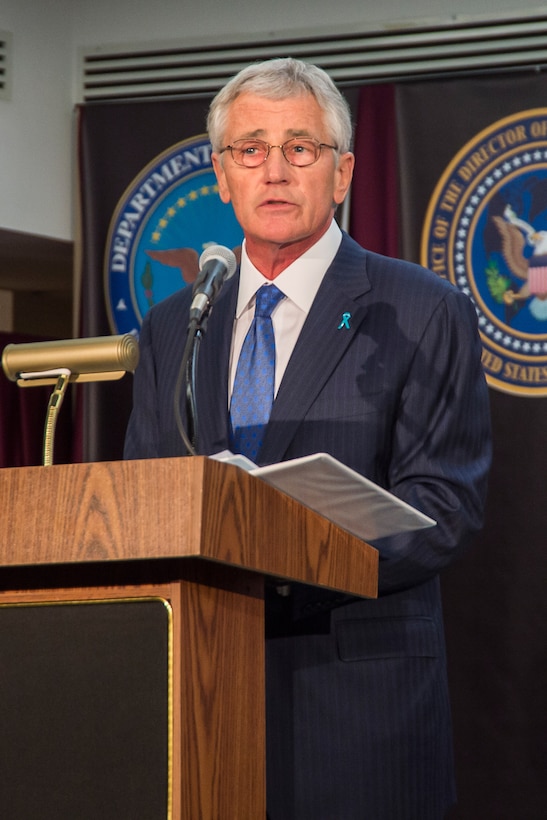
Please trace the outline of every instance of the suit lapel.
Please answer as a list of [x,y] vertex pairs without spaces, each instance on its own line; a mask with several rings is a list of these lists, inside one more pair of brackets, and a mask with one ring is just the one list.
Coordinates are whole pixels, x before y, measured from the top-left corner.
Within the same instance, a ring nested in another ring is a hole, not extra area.
[[349,346],[366,314],[366,301],[361,298],[370,288],[365,266],[366,253],[345,235],[339,251],[324,278],[291,357],[275,400],[260,457],[260,463],[272,463],[282,460],[302,420]]

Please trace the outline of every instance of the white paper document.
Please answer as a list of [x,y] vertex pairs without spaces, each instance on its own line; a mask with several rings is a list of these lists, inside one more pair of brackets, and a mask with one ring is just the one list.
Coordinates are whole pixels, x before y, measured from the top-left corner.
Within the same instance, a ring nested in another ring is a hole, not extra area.
[[239,466],[273,486],[365,541],[373,541],[386,536],[435,526],[435,521],[326,453],[320,453],[259,468],[246,457],[225,452],[212,457]]

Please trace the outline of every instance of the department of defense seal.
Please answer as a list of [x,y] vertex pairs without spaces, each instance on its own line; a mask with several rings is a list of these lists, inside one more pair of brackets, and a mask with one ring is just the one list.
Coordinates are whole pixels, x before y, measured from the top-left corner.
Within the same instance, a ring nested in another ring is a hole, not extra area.
[[199,256],[208,245],[219,244],[233,249],[238,259],[243,235],[232,208],[221,201],[211,161],[211,146],[206,135],[199,135],[174,145],[152,160],[132,182],[121,198],[111,219],[105,251],[104,272],[106,305],[112,332],[120,334],[139,331],[145,314],[153,305],[183,287],[194,282],[198,272]]
[[483,365],[488,383],[499,390],[523,396],[547,396],[547,107],[517,113],[496,122],[478,134],[460,150],[445,170],[430,200],[423,228],[421,255],[422,264],[450,281],[469,296],[475,305],[483,347]]

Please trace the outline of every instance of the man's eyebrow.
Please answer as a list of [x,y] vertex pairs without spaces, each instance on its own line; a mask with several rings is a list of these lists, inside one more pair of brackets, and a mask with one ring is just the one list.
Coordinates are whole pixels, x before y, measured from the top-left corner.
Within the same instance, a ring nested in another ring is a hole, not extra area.
[[[286,139],[289,139],[297,137],[310,137],[311,135],[309,129],[285,129],[285,135]],[[264,139],[266,133],[265,129],[255,129],[257,130],[246,132],[236,139]]]
[[243,133],[242,135],[236,139],[258,139],[263,137],[265,133],[264,129],[256,129],[256,130]]

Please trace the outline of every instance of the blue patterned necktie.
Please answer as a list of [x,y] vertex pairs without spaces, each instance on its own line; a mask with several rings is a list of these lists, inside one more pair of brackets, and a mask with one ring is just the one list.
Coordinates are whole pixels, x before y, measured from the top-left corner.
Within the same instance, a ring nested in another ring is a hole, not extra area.
[[230,408],[231,432],[231,448],[234,453],[242,453],[255,462],[262,443],[266,425],[269,419],[274,398],[275,370],[275,341],[271,313],[284,295],[275,285],[264,285],[257,291],[254,319],[243,343],[237,367]]

